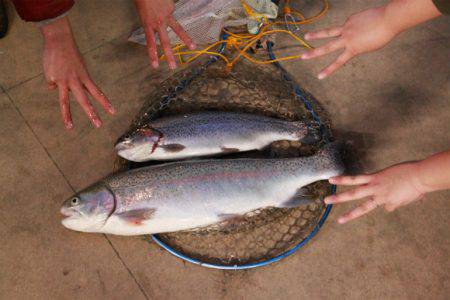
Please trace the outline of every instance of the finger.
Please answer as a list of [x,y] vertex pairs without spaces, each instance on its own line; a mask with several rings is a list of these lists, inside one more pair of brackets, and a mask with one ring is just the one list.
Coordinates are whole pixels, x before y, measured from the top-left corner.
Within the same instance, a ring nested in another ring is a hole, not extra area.
[[150,27],[146,27],[145,29],[147,44],[147,48],[151,66],[156,69],[159,65],[159,61],[157,51],[155,35],[154,30]]
[[364,185],[359,187],[339,194],[326,197],[323,201],[327,204],[341,203],[359,199],[367,197],[373,195],[373,188],[370,186]]
[[366,214],[376,208],[379,205],[372,199],[362,204],[356,208],[345,214],[338,219],[338,223],[343,224],[349,221],[359,217],[365,214]]
[[98,128],[102,125],[102,123],[88,99],[88,98],[81,85],[80,82],[77,82],[72,84],[70,88],[75,97],[77,101],[82,107],[85,112],[88,116],[94,126]]
[[333,63],[319,73],[318,78],[319,79],[323,79],[325,78],[331,74],[336,70],[342,66],[349,60],[354,56],[347,51],[346,51],[340,55]]
[[389,212],[391,212],[395,210],[398,206],[396,205],[390,205],[388,204],[384,206],[385,210]]
[[47,82],[47,86],[49,90],[55,90],[57,88],[57,84],[54,82]]
[[98,87],[94,84],[90,78],[86,78],[83,83],[86,88],[93,98],[97,100],[102,106],[105,110],[107,112],[110,114],[114,114],[117,112],[116,111],[108,99]]
[[330,178],[329,181],[331,184],[342,185],[358,185],[365,184],[369,183],[372,179],[372,175],[358,175],[356,176],[339,176]]
[[307,33],[304,36],[306,40],[312,40],[325,38],[336,37],[341,35],[343,28],[344,27],[333,27],[335,28],[331,28],[315,32]]
[[69,94],[68,87],[60,84],[59,89],[59,94],[60,108],[63,121],[66,128],[67,129],[71,129],[73,128],[73,124],[71,116],[70,109]]
[[186,32],[182,26],[172,17],[171,16],[168,20],[168,24],[172,29],[179,37],[190,50],[194,50],[196,47],[196,46],[190,37]]
[[344,47],[344,43],[342,39],[338,39],[330,42],[322,46],[316,48],[306,53],[301,56],[302,59],[308,59],[322,56],[329,53],[337,50],[343,47]]
[[168,35],[165,24],[163,24],[157,28],[157,30],[161,44],[162,47],[167,61],[169,66],[172,70],[176,68],[176,62],[174,57],[172,51],[169,38]]

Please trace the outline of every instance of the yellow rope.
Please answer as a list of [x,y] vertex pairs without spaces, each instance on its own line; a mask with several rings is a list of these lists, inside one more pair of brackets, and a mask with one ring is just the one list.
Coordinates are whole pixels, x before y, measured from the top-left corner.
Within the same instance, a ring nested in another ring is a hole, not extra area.
[[[191,62],[200,56],[206,54],[218,56],[225,61],[229,70],[243,57],[253,63],[258,64],[269,64],[275,62],[297,59],[302,55],[295,55],[278,58],[274,60],[259,60],[252,57],[247,53],[248,49],[264,36],[268,35],[281,33],[288,34],[298,42],[301,46],[310,49],[314,48],[304,40],[288,30],[278,29],[269,30],[270,27],[281,24],[298,25],[310,23],[324,16],[329,9],[329,5],[328,0],[322,0],[323,4],[322,10],[316,15],[306,19],[303,14],[290,8],[290,0],[286,0],[283,10],[284,15],[296,16],[301,21],[284,22],[282,21],[268,22],[267,18],[263,18],[264,24],[260,29],[258,34],[244,34],[234,33],[224,29],[223,30],[229,37],[225,40],[221,40],[214,43],[201,50],[181,51],[186,45],[178,45],[173,48],[174,54],[179,57],[180,64],[186,64]],[[210,49],[226,42],[227,49],[232,47],[237,50],[238,54],[231,60],[222,54]],[[241,0],[242,4],[247,15],[256,20],[261,20],[261,15],[254,12],[248,4]],[[183,55],[193,55],[186,60],[183,60]],[[166,58],[162,54],[161,59]]]

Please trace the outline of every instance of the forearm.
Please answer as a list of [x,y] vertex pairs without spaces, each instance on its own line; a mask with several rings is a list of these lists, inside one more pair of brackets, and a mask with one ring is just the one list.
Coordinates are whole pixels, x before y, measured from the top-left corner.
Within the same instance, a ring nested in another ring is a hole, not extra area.
[[441,15],[432,0],[393,0],[384,7],[385,11],[385,22],[394,32],[399,33],[407,29],[415,26],[419,24],[437,17]]
[[420,188],[424,192],[429,192],[433,191],[446,189],[450,189],[450,150],[430,156],[430,157],[424,160],[417,162],[417,170],[415,175]]

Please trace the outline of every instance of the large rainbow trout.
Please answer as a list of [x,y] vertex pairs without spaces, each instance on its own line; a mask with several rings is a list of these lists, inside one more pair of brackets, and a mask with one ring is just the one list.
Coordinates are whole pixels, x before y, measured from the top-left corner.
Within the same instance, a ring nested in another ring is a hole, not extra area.
[[230,159],[189,161],[169,163],[136,169],[113,175],[80,192],[72,198],[65,201],[60,212],[66,216],[61,223],[69,229],[86,232],[96,232],[123,235],[136,235],[178,231],[203,227],[243,215],[253,210],[270,207],[294,207],[304,204],[310,204],[312,200],[302,193],[302,187],[311,183],[339,175],[343,172],[343,167],[336,151],[327,148],[314,156],[298,158],[278,159]]
[[157,119],[151,122],[148,127],[138,129],[129,135],[122,137],[115,146],[118,155],[128,160],[139,162],[151,160],[170,160],[211,155],[225,153],[229,153],[253,150],[259,150],[267,146],[272,142],[281,140],[300,141],[304,143],[315,143],[319,138],[316,130],[308,129],[306,123],[299,121],[293,122],[252,114],[232,112],[200,112]]

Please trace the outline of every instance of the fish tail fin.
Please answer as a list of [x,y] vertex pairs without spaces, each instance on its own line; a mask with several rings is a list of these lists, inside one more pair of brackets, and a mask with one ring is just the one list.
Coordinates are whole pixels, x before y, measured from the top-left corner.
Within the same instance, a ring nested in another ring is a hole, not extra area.
[[320,127],[316,124],[312,122],[298,121],[294,121],[293,124],[299,131],[299,141],[303,144],[312,145],[316,144],[321,141],[322,137],[321,134]]
[[326,172],[327,178],[336,176],[340,175],[344,173],[345,169],[341,154],[343,147],[343,143],[339,142],[333,142],[325,145],[314,157],[316,163],[316,167]]
[[300,142],[303,144],[312,145],[316,144],[321,141],[322,138],[321,133],[319,128],[312,127],[308,126],[307,129],[306,134],[302,139],[301,137]]

